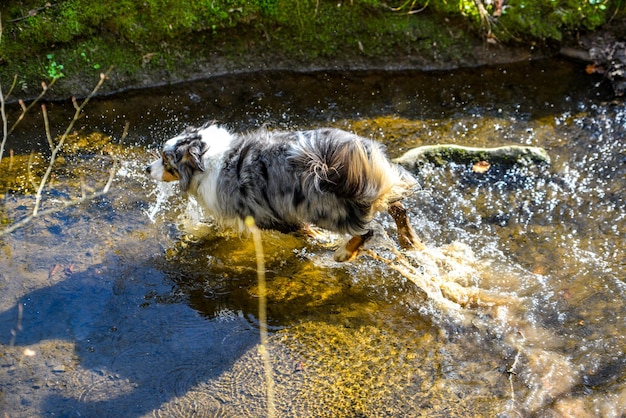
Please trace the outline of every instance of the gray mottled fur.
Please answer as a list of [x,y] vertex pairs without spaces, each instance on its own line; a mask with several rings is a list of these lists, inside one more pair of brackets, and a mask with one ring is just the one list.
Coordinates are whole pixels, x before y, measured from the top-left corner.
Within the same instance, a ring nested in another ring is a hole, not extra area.
[[[410,174],[388,160],[378,143],[338,129],[322,129],[296,132],[272,131],[264,129],[244,134],[233,134],[229,147],[220,157],[219,170],[214,197],[217,201],[211,206],[217,219],[227,221],[243,220],[251,215],[260,228],[289,232],[296,231],[309,224],[337,232],[361,235],[368,233],[368,225],[377,211],[386,210],[389,204],[399,200],[416,184]],[[199,130],[190,129],[180,136],[173,148],[163,150],[165,165],[180,177],[181,187],[193,194],[198,194],[205,171],[211,170],[211,162],[202,156],[211,147],[210,138],[202,140]]]

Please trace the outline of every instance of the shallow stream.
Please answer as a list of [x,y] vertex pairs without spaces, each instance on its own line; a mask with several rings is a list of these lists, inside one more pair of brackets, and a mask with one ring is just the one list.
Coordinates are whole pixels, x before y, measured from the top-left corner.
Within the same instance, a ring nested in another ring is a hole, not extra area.
[[[610,100],[610,88],[571,62],[553,60],[441,73],[387,72],[250,73],[120,94],[91,101],[44,195],[43,210],[102,187],[112,166],[117,170],[111,191],[103,197],[37,219],[0,240],[0,412],[5,416],[247,417],[268,415],[267,386],[259,343],[258,292],[255,250],[251,239],[220,230],[172,185],[156,184],[142,172],[160,143],[186,126],[216,120],[238,131],[259,127],[299,129],[324,126],[341,127],[384,142],[391,158],[419,145],[451,143],[474,146],[529,145],[546,148],[551,164],[492,165],[486,173],[476,173],[469,164],[424,165],[414,172],[422,187],[407,201],[412,223],[427,246],[423,252],[402,252],[395,246],[393,222],[385,215],[377,218],[378,232],[356,261],[335,264],[331,253],[345,238],[329,233],[316,240],[270,232],[263,233],[268,293],[269,350],[276,417],[456,416],[622,417],[626,408],[626,200],[626,104]],[[33,206],[32,184],[43,172],[47,144],[41,116],[34,112],[14,131],[0,166],[0,229],[29,214]],[[53,136],[60,134],[73,114],[71,102],[47,104]],[[129,135],[120,140],[127,122]]]

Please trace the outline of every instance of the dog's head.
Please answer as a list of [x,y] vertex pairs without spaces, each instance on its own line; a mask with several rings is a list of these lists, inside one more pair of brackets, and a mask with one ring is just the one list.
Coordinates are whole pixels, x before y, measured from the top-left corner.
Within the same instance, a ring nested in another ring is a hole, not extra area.
[[186,191],[189,188],[192,177],[197,171],[204,172],[205,168],[202,156],[206,152],[207,147],[198,128],[189,128],[181,134],[168,140],[164,145],[161,152],[161,158],[146,167],[146,170],[154,179],[167,182],[174,181],[179,181],[182,189]]

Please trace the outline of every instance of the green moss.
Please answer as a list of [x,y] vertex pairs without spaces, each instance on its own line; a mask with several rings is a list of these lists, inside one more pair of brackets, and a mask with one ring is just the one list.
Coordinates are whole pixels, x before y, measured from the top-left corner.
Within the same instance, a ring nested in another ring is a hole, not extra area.
[[505,3],[469,0],[444,0],[428,2],[432,8],[438,12],[458,16],[464,16],[475,30],[479,31],[488,36],[494,36],[501,41],[519,40],[542,41],[549,39],[556,40],[561,40],[565,34],[571,31],[588,30],[593,30],[604,24],[612,16],[616,16],[620,11],[623,19],[623,5],[621,1],[615,2],[610,2],[606,0],[507,0]]
[[506,33],[529,39],[548,39],[561,40],[564,33],[573,30],[592,30],[604,24],[608,17],[607,2],[592,0],[583,1],[573,0],[564,0],[531,2],[527,0],[511,0],[499,20],[500,33],[506,37]]
[[[43,6],[40,0],[7,0],[2,14],[3,30],[0,54],[0,84],[7,85],[16,73],[20,75],[26,90],[36,88],[42,79],[79,74],[86,78],[113,64],[123,80],[140,79],[143,71],[177,71],[217,55],[233,61],[244,61],[252,56],[261,57],[265,54],[282,55],[301,62],[311,62],[319,58],[340,60],[377,59],[414,55],[436,61],[440,59],[455,60],[468,55],[472,34],[493,33],[500,39],[560,39],[564,31],[596,28],[615,12],[602,0],[575,1],[571,0],[509,0],[504,9],[497,9],[496,2],[461,0],[394,1],[362,0],[120,0],[113,2],[94,2],[90,0],[60,0]],[[416,15],[405,13],[416,9],[425,9]]]

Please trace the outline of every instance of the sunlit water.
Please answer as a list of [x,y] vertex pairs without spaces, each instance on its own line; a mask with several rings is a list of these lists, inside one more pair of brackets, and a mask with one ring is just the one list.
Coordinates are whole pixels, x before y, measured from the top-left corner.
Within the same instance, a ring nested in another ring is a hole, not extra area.
[[[400,252],[396,246],[393,222],[384,215],[377,219],[377,233],[357,260],[343,265],[332,261],[333,248],[344,238],[330,233],[315,240],[268,232],[263,234],[268,284],[269,351],[272,365],[277,416],[532,416],[621,417],[626,409],[625,268],[626,105],[604,101],[604,89],[585,77],[579,67],[558,61],[518,67],[450,73],[252,74],[123,95],[96,102],[83,122],[84,131],[100,131],[118,138],[126,120],[132,124],[127,142],[112,152],[122,160],[112,191],[105,197],[39,220],[0,241],[0,411],[9,416],[265,416],[268,407],[258,333],[258,293],[254,246],[249,238],[218,229],[194,202],[182,197],[174,185],[154,184],[142,171],[156,145],[187,124],[216,118],[239,130],[265,123],[275,127],[304,128],[326,125],[337,126],[385,141],[392,158],[422,144],[453,143],[476,146],[519,144],[546,147],[551,164],[494,165],[482,175],[464,164],[424,165],[414,172],[422,187],[407,201],[413,224],[428,247],[422,252]],[[35,116],[11,144],[17,155],[10,170],[6,157],[2,162],[2,219],[16,219],[27,214],[33,197],[20,191],[29,185],[16,181],[20,155],[45,140]],[[66,161],[46,198],[49,206],[80,193],[80,180],[97,188],[111,164],[111,153],[88,152]],[[64,103],[57,106],[56,123],[63,122]]]

